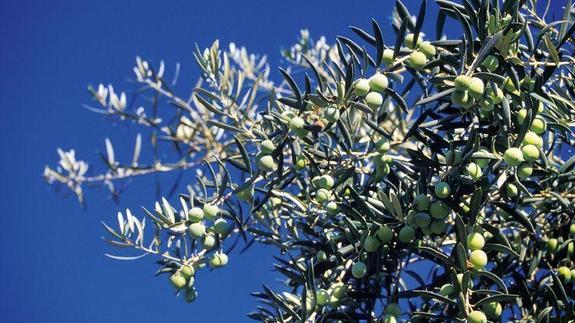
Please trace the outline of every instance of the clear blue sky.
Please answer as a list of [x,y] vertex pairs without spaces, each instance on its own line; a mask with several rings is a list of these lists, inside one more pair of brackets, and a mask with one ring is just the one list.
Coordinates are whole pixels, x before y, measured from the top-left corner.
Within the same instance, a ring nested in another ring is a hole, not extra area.
[[[164,58],[169,68],[179,61],[182,65],[184,89],[190,88],[198,75],[192,55],[194,42],[204,48],[217,37],[225,44],[232,41],[254,52],[267,53],[274,68],[280,61],[279,48],[294,41],[300,28],[309,28],[313,36],[326,35],[331,42],[337,34],[351,35],[347,25],[370,27],[370,18],[375,17],[383,27],[384,36],[391,34],[388,18],[392,1],[172,1],[129,0],[121,1],[64,1],[2,0],[0,4],[0,205],[2,212],[0,219],[0,322],[166,322],[181,319],[191,322],[239,322],[249,320],[243,315],[255,307],[256,303],[249,293],[260,289],[262,283],[273,283],[279,276],[272,271],[272,248],[255,247],[242,256],[231,255],[229,267],[209,274],[201,273],[197,280],[200,296],[194,304],[185,304],[181,298],[176,299],[165,277],[153,278],[156,268],[151,257],[133,262],[119,262],[103,257],[110,249],[100,238],[103,234],[100,220],[112,221],[118,208],[149,206],[154,202],[153,181],[147,179],[134,181],[118,207],[106,199],[105,191],[88,192],[89,205],[87,211],[81,210],[73,198],[62,198],[43,182],[41,176],[44,164],[57,162],[56,148],[76,148],[78,156],[97,162],[96,153],[103,150],[103,137],[110,137],[118,147],[131,147],[136,130],[132,127],[116,126],[80,106],[89,101],[86,90],[87,84],[111,83],[120,89],[131,72],[135,56],[139,55],[154,62]],[[417,11],[419,0],[405,0],[413,13]],[[427,25],[431,25],[435,12],[430,10]]]

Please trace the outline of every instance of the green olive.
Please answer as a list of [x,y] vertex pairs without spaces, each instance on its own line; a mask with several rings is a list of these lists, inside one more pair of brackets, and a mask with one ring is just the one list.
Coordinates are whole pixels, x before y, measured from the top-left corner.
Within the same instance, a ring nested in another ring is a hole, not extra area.
[[448,197],[451,191],[448,183],[441,181],[437,183],[436,182],[434,189],[435,195],[440,198],[444,198]]
[[430,215],[435,219],[444,219],[448,216],[450,212],[450,208],[444,203],[441,201],[436,201],[432,203],[431,204],[429,210]]
[[414,217],[414,222],[418,227],[422,228],[426,228],[429,226],[431,222],[431,218],[429,214],[422,212],[418,212],[420,213],[416,213]]
[[318,186],[321,188],[327,189],[327,190],[331,189],[334,185],[334,180],[332,176],[326,174],[321,176],[318,181]]
[[218,268],[226,266],[228,262],[228,257],[225,253],[221,252],[217,252],[212,255],[210,259],[209,263],[212,268]]
[[375,148],[377,152],[381,153],[385,153],[390,150],[390,145],[389,141],[385,138],[382,138],[375,143]]
[[369,236],[366,237],[363,244],[363,247],[366,252],[370,253],[374,252],[379,248],[380,244],[379,240],[374,236],[369,235]]
[[523,152],[518,148],[514,147],[506,150],[504,154],[504,160],[508,165],[512,167],[517,166],[523,162],[524,160],[523,156]]
[[547,240],[547,249],[551,252],[553,253],[557,251],[558,247],[558,240],[555,238],[551,238]]
[[450,165],[449,166],[458,164],[461,162],[462,158],[462,154],[461,150],[457,149],[451,149],[446,152],[445,157],[445,161],[446,165]]
[[524,122],[528,112],[527,110],[523,108],[524,109],[520,109],[517,114],[517,121],[519,125],[523,125]]
[[276,148],[274,144],[271,140],[267,139],[263,141],[262,141],[260,145],[260,149],[263,154],[271,154],[275,149]]
[[384,49],[382,58],[382,62],[386,65],[389,65],[393,64],[394,60],[394,50],[390,49]]
[[427,195],[423,194],[418,194],[414,199],[414,201],[415,209],[419,211],[427,211],[429,208],[431,202],[429,197]]
[[571,279],[571,271],[568,267],[564,266],[562,266],[558,268],[557,273],[558,275],[564,283],[568,283]]
[[203,209],[203,215],[204,215],[206,219],[211,220],[215,219],[219,212],[219,208],[217,205],[211,204],[204,204]]
[[428,41],[425,41],[420,44],[419,49],[422,53],[424,53],[428,59],[431,59],[436,56],[437,52],[436,47]]
[[398,317],[400,317],[402,313],[401,307],[396,303],[390,303],[386,306],[385,311],[385,313],[388,314]]
[[498,320],[502,313],[502,307],[500,303],[496,302],[487,302],[489,303],[485,303],[482,307],[482,310],[490,320]]
[[413,49],[418,48],[422,42],[422,35],[420,34],[418,35],[417,40],[418,41],[414,42],[415,35],[412,33],[405,35],[404,43],[408,48]]
[[575,236],[575,223],[572,223],[570,226],[569,230],[570,234],[570,235]]
[[204,215],[204,211],[200,208],[198,207],[194,207],[188,211],[188,220],[193,223],[195,223],[199,222],[203,219]]
[[299,129],[303,129],[305,125],[305,121],[300,117],[296,116],[290,120],[290,128],[294,130]]
[[481,79],[476,77],[472,77],[471,80],[470,86],[468,90],[469,96],[472,98],[476,99],[480,97],[484,94],[484,83]]
[[543,139],[539,135],[534,132],[530,131],[528,131],[525,136],[522,142],[522,145],[534,145],[537,147],[542,148],[543,146]]
[[328,202],[325,207],[328,215],[337,215],[339,211],[339,208],[336,202],[330,201],[332,202]]
[[386,226],[381,226],[376,233],[377,236],[382,243],[388,243],[392,240],[393,236],[393,232],[392,229]]
[[437,220],[432,220],[429,226],[429,228],[433,234],[437,234],[438,235],[444,233],[447,227],[447,222],[446,222],[443,220],[435,219]]
[[226,220],[222,218],[215,220],[213,227],[214,232],[219,233],[217,234],[223,235],[227,234],[228,230],[229,230],[229,226]]
[[252,195],[252,189],[251,187],[247,187],[241,190],[236,193],[238,198],[239,199],[245,201],[251,199]]
[[330,199],[331,195],[331,193],[327,190],[322,188],[322,189],[317,190],[316,194],[316,198],[317,202],[322,203],[326,202]]
[[422,52],[418,51],[414,51],[409,57],[407,60],[407,65],[412,68],[415,69],[419,69],[426,65],[427,63],[427,57]]
[[268,155],[260,156],[260,157],[258,161],[261,170],[266,171],[274,171],[277,169],[277,165],[274,160],[272,156]]
[[294,166],[296,170],[301,170],[305,168],[307,164],[307,161],[304,155],[302,154],[303,155],[299,155],[296,157],[296,161]]
[[369,80],[370,89],[373,91],[379,92],[383,92],[388,86],[389,82],[387,76],[381,73],[375,73]]
[[208,250],[212,249],[215,245],[216,244],[216,240],[214,236],[210,234],[204,236],[202,243],[204,249]]
[[483,312],[475,310],[470,313],[467,318],[467,323],[488,323],[487,318],[485,314]]
[[182,275],[178,273],[176,273],[170,276],[170,281],[173,287],[177,289],[183,289],[186,285],[187,282],[185,277]]
[[470,88],[471,84],[471,77],[470,77],[466,75],[460,75],[456,77],[454,81],[454,87],[455,87],[457,91],[465,92],[466,91]]
[[445,284],[440,287],[439,293],[444,296],[450,296],[454,295],[456,291],[455,287],[451,284],[447,283],[449,284]]
[[368,80],[366,79],[359,79],[355,84],[354,86],[355,94],[359,96],[364,96],[368,94],[370,90],[370,84]]
[[338,119],[339,121],[340,115],[339,109],[332,107],[329,108],[326,108],[324,111],[324,117],[328,122],[333,123],[337,122]]
[[518,193],[518,189],[516,185],[511,183],[507,183],[506,186],[506,193],[509,198],[513,198],[517,197]]
[[479,250],[483,248],[485,244],[485,239],[482,234],[481,234],[477,232],[472,232],[474,233],[470,233],[467,237],[467,247],[471,250]]
[[471,106],[474,102],[472,98],[468,95],[468,91],[457,91],[457,90],[451,94],[451,101],[454,105],[458,105],[463,107],[466,108]]
[[383,102],[383,98],[381,94],[377,92],[371,92],[367,94],[365,98],[366,103],[370,108],[375,109],[379,107]]
[[502,102],[504,98],[504,94],[502,90],[500,88],[496,87],[494,88],[490,86],[487,90],[487,96],[489,100],[493,104],[498,104]]
[[413,241],[415,237],[415,229],[412,227],[408,225],[402,228],[399,233],[399,240],[403,243],[409,243]]
[[396,323],[398,322],[396,317],[395,316],[390,314],[387,314],[383,317],[382,322],[383,323]]
[[351,269],[353,277],[357,279],[363,278],[366,275],[367,271],[367,267],[364,262],[358,261],[353,264]]
[[196,223],[192,223],[189,227],[189,231],[192,238],[198,239],[202,237],[205,234],[206,230],[205,226],[202,222],[198,222]]
[[320,249],[317,253],[316,258],[318,262],[322,262],[327,261],[327,255],[325,251],[321,250]]
[[185,277],[185,278],[189,278],[193,276],[195,272],[195,271],[193,267],[189,265],[185,265],[181,267],[180,266],[180,271],[181,275]]
[[486,266],[488,261],[487,256],[484,251],[480,250],[473,250],[470,254],[469,256],[469,260],[471,264],[472,264],[474,268],[479,270],[485,267]]
[[530,162],[534,161],[538,159],[539,159],[539,154],[540,156],[539,149],[534,145],[529,144],[522,147],[523,157],[525,161]]
[[482,174],[482,171],[480,166],[473,162],[470,162],[466,167],[466,174],[471,177],[474,181],[476,181],[481,178]]
[[327,304],[329,301],[329,293],[324,289],[318,289],[320,290],[316,290],[316,302],[319,306],[323,306]]
[[543,134],[546,131],[547,125],[544,119],[540,117],[536,117],[531,125],[530,130],[534,132],[539,135]]
[[517,176],[521,179],[525,179],[532,175],[533,170],[532,166],[526,163],[524,163],[517,167]]

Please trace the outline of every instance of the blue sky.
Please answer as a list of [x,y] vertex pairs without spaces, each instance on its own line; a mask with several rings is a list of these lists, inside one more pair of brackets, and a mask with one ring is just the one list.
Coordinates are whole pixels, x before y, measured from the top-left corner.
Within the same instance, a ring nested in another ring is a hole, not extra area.
[[[181,87],[190,89],[198,76],[192,55],[195,42],[205,48],[217,37],[224,44],[231,42],[245,46],[252,52],[268,54],[273,67],[280,63],[279,48],[292,44],[301,28],[309,28],[313,36],[326,35],[331,42],[337,34],[351,35],[346,26],[353,25],[369,28],[372,16],[379,21],[385,34],[391,34],[388,18],[392,1],[166,1],[64,1],[2,0],[0,5],[0,143],[2,150],[0,161],[0,206],[3,211],[0,217],[0,242],[3,259],[0,263],[0,322],[155,322],[185,319],[191,322],[247,322],[245,315],[257,304],[248,292],[259,290],[262,283],[273,283],[279,276],[272,271],[272,248],[255,247],[242,256],[231,255],[229,267],[209,274],[203,273],[196,279],[200,296],[194,304],[189,305],[176,298],[165,277],[153,278],[155,267],[152,257],[133,262],[119,262],[103,257],[110,249],[100,238],[103,234],[100,220],[112,221],[118,209],[152,205],[155,197],[151,178],[134,181],[117,206],[107,199],[104,191],[90,191],[88,210],[82,210],[73,198],[63,198],[42,181],[41,174],[45,163],[54,165],[57,160],[56,148],[76,148],[78,156],[97,162],[97,152],[104,150],[104,137],[110,137],[117,147],[131,148],[136,131],[133,127],[116,125],[82,108],[80,104],[89,102],[86,85],[111,82],[117,88],[128,87],[126,82],[137,54],[156,63],[163,58],[169,68],[179,61],[182,66]],[[412,12],[417,12],[418,0],[405,0]],[[428,14],[428,26],[435,14],[432,9]]]

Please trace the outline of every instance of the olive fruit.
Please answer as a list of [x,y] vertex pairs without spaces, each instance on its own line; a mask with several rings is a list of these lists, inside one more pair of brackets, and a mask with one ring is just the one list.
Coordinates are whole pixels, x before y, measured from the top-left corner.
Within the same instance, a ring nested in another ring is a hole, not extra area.
[[449,196],[450,192],[450,187],[448,183],[441,181],[437,183],[436,182],[434,189],[435,195],[440,198],[445,198]]
[[296,170],[300,170],[304,169],[307,164],[307,160],[306,160],[305,156],[301,155],[298,155],[296,158],[296,160],[294,166]]
[[368,80],[366,79],[359,79],[355,84],[354,86],[355,94],[359,96],[364,96],[368,94],[370,90],[370,84]]
[[534,145],[529,144],[522,147],[523,157],[525,161],[530,162],[537,160],[539,157],[539,149]]
[[174,288],[179,289],[181,289],[185,287],[186,285],[186,278],[182,275],[178,273],[177,273],[170,275],[170,281]]
[[396,303],[390,303],[386,306],[385,311],[385,313],[388,314],[398,317],[401,316],[402,312],[401,307]]
[[481,269],[486,266],[488,261],[486,253],[484,251],[477,249],[479,250],[474,250],[470,253],[469,258],[469,260],[475,269]]
[[319,188],[327,189],[327,190],[331,189],[334,185],[334,180],[332,176],[325,174],[327,175],[323,175],[318,179],[317,183]]
[[205,218],[209,220],[213,220],[218,214],[219,212],[219,208],[217,205],[211,204],[204,204],[203,209],[203,214]]
[[330,201],[332,202],[328,202],[325,207],[328,215],[334,215],[338,214],[339,210],[339,208],[336,202]]
[[493,55],[489,55],[483,60],[484,61],[480,64],[484,67],[489,71],[492,72],[496,70],[498,68],[499,64],[497,57]]
[[558,240],[555,238],[551,238],[547,240],[547,249],[553,253],[557,251],[558,245]]
[[263,171],[273,171],[277,169],[277,165],[274,160],[272,156],[268,155],[265,155],[260,157],[258,162],[260,167]]
[[193,223],[199,222],[203,219],[204,215],[204,211],[200,208],[198,207],[194,207],[188,211],[188,220],[192,222]]
[[364,250],[369,253],[374,252],[379,248],[380,244],[379,240],[374,236],[373,236],[370,235],[365,238],[363,245]]
[[321,306],[323,306],[327,304],[329,300],[329,293],[324,289],[320,289],[316,291],[316,303]]
[[262,141],[260,145],[260,151],[264,154],[271,154],[275,149],[276,148],[274,144],[271,140],[267,139],[263,141]]
[[185,266],[180,267],[180,274],[186,278],[189,278],[193,276],[195,272],[194,268],[192,266],[188,265],[183,265]]
[[321,250],[319,250],[316,255],[316,258],[318,262],[323,262],[327,260],[327,255],[325,251]]
[[189,226],[189,230],[190,234],[193,238],[198,239],[202,237],[205,234],[206,230],[205,225],[201,222],[196,222],[198,223],[193,223]]
[[428,41],[425,41],[420,44],[419,49],[422,53],[424,53],[428,59],[434,58],[437,52],[436,47]]
[[544,133],[546,129],[547,126],[545,121],[543,118],[537,117],[533,120],[533,121],[531,125],[530,130],[540,135]]
[[408,225],[406,225],[400,230],[399,235],[399,240],[403,243],[408,243],[413,241],[415,237],[415,229],[412,227]]
[[502,102],[504,97],[504,95],[503,91],[499,88],[498,87],[492,88],[494,87],[489,87],[487,90],[487,97],[489,101],[494,104],[498,104]]
[[294,130],[299,129],[303,129],[305,125],[305,121],[300,117],[296,116],[290,120],[290,125],[289,123],[290,128]]
[[572,236],[575,236],[575,223],[572,223],[570,226],[569,231]]
[[439,293],[444,296],[449,296],[453,295],[456,291],[454,286],[453,285],[448,283],[449,284],[445,284],[440,287]]
[[394,50],[392,49],[384,49],[382,58],[382,62],[386,65],[390,65],[393,63],[394,59]]
[[363,278],[366,275],[367,271],[367,267],[364,262],[358,261],[353,264],[351,270],[353,277],[357,279]]
[[385,323],[397,323],[397,319],[394,315],[388,314],[386,314],[383,318],[382,322]]
[[455,165],[462,161],[462,152],[458,149],[451,149],[447,151],[445,155],[445,161],[446,165]]
[[518,148],[514,147],[506,150],[504,154],[504,161],[510,166],[517,166],[523,162],[524,160],[523,156],[523,152]]
[[339,121],[340,115],[339,109],[331,107],[324,109],[324,117],[328,122],[332,123],[337,122],[338,119]]
[[520,109],[517,113],[517,121],[519,125],[523,125],[524,122],[526,117],[527,117],[527,110],[523,108],[524,109]]
[[382,138],[375,143],[375,148],[377,152],[382,153],[386,153],[390,148],[390,144],[388,140],[384,138]]
[[469,76],[465,75],[460,75],[456,77],[454,81],[454,86],[456,89],[457,90],[462,92],[466,91],[470,88],[471,84],[471,79]]
[[429,214],[422,212],[418,212],[420,213],[416,213],[414,217],[414,222],[418,227],[422,228],[426,228],[430,225],[431,221],[431,216],[430,218]]
[[319,189],[316,193],[316,198],[317,202],[322,203],[327,202],[330,198],[331,195],[329,191],[328,190],[321,188],[323,189]]
[[500,303],[496,302],[487,302],[489,303],[485,303],[482,307],[482,310],[490,320],[498,320],[502,313],[502,307]]
[[435,219],[444,219],[449,215],[450,209],[446,204],[441,201],[436,201],[432,203],[431,204],[429,210],[430,215]]
[[443,220],[432,220],[429,226],[429,228],[433,234],[438,234],[438,235],[444,232],[447,227],[447,222],[446,222]]
[[212,249],[215,245],[216,244],[216,240],[214,236],[210,234],[204,236],[202,243],[204,249],[208,250]]
[[227,232],[229,227],[227,222],[225,219],[221,218],[215,221],[213,227],[214,232],[215,232],[221,235],[225,235]]
[[414,199],[414,201],[415,209],[419,211],[426,211],[429,209],[430,203],[430,199],[427,195],[423,194],[418,194]]
[[251,187],[247,187],[241,190],[236,193],[238,198],[238,199],[246,201],[250,199],[252,195],[252,191]]
[[472,232],[474,233],[470,233],[467,237],[467,247],[471,250],[479,250],[483,248],[485,244],[485,239],[482,234],[481,234],[477,232]]
[[471,178],[472,179],[476,181],[476,180],[480,179],[482,175],[482,171],[480,166],[477,164],[473,162],[470,162],[466,167],[466,174],[470,176]]
[[467,323],[488,323],[487,318],[485,314],[483,312],[475,310],[470,313],[467,318]]
[[522,163],[517,169],[517,176],[521,179],[525,179],[532,175],[533,170],[532,166],[526,163]]
[[559,277],[564,283],[568,283],[571,279],[571,271],[568,267],[564,266],[562,266],[558,268],[557,273]]
[[408,48],[413,49],[418,48],[422,42],[422,35],[420,34],[418,35],[417,40],[418,41],[414,42],[415,35],[413,33],[409,33],[411,34],[406,35],[404,39],[404,43]]
[[392,229],[386,226],[382,226],[377,230],[376,234],[379,239],[382,243],[388,243],[392,240],[393,236],[393,232]]
[[517,89],[515,85],[511,79],[512,78],[507,77],[504,82],[504,84],[503,86],[506,91],[512,93],[517,93]]
[[389,82],[387,76],[381,73],[377,73],[370,77],[369,81],[370,89],[373,91],[381,92],[385,90],[388,86]]
[[210,259],[209,263],[212,268],[217,268],[222,267],[227,265],[228,261],[228,257],[225,253],[221,252],[217,252],[212,255]]
[[511,183],[507,183],[506,186],[506,193],[509,198],[515,198],[518,194],[518,189],[516,185]]
[[543,140],[539,135],[534,132],[530,131],[528,131],[525,135],[525,136],[522,142],[523,145],[534,145],[537,147],[542,148],[543,146]]
[[481,79],[476,77],[472,77],[470,83],[469,89],[468,90],[469,96],[476,99],[477,98],[481,97],[484,93],[484,83]]
[[383,98],[381,94],[377,92],[371,92],[367,94],[365,98],[366,103],[370,108],[375,109],[380,106],[383,102]]
[[451,102],[455,105],[459,105],[463,107],[468,107],[472,105],[473,104],[473,100],[469,96],[467,91],[457,91],[457,90],[451,94]]
[[427,64],[427,57],[422,52],[418,51],[414,51],[409,57],[407,61],[408,66],[409,66],[414,69],[419,69],[423,67],[423,66]]

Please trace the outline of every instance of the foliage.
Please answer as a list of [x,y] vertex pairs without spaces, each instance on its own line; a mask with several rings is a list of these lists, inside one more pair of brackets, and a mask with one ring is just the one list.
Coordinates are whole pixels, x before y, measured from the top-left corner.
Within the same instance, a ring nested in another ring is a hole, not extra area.
[[[118,214],[117,226],[105,225],[110,245],[157,256],[159,269],[188,301],[196,299],[195,271],[226,266],[231,249],[249,247],[255,242],[276,246],[282,252],[275,267],[285,278],[286,291],[274,291],[265,286],[255,295],[263,304],[248,316],[261,321],[453,321],[485,322],[489,320],[565,321],[574,320],[575,147],[575,92],[572,51],[575,11],[569,2],[562,19],[546,23],[546,12],[536,12],[537,1],[464,0],[460,3],[436,0],[439,10],[434,42],[421,31],[428,4],[423,0],[414,17],[400,0],[396,2],[387,44],[379,24],[373,19],[370,30],[351,27],[358,40],[341,36],[331,46],[323,38],[316,42],[303,30],[296,44],[282,52],[288,66],[278,69],[283,82],[274,83],[265,57],[253,55],[233,44],[223,50],[217,40],[207,50],[196,49],[195,58],[202,72],[200,81],[187,98],[172,93],[175,82],[167,81],[163,62],[156,69],[138,57],[134,71],[138,87],[132,103],[110,86],[90,90],[96,106],[88,108],[109,117],[142,126],[154,155],[151,163],[141,163],[142,136],[138,135],[131,162],[116,161],[112,142],[106,138],[105,172],[95,176],[86,163],[76,159],[74,151],[60,152],[60,166],[44,170],[47,181],[69,187],[83,204],[85,184],[103,183],[116,198],[124,183],[136,176],[166,172],[188,173],[195,169],[195,178],[177,198],[162,198],[152,209],[142,208],[143,219],[128,210]],[[182,186],[179,179],[172,192]]]

